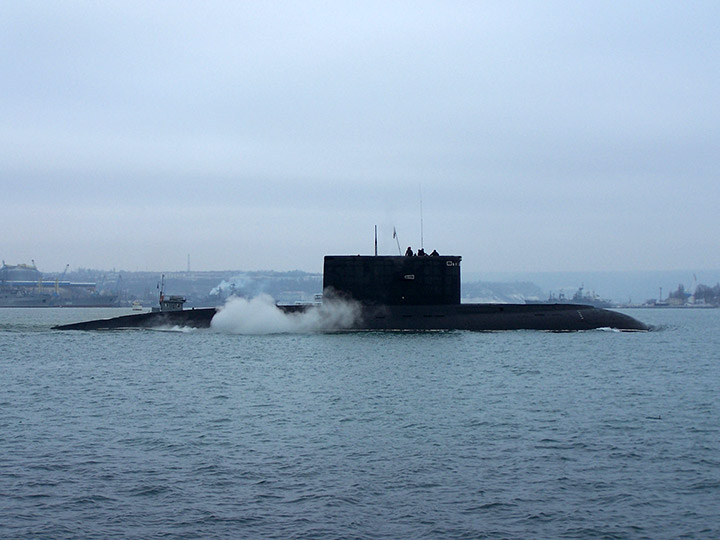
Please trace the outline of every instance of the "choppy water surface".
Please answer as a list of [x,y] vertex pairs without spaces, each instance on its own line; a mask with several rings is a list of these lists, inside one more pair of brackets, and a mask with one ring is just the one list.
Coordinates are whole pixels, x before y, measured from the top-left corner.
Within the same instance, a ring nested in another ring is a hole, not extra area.
[[52,324],[95,318],[101,310],[20,310],[0,309],[0,537],[9,538],[556,538],[720,538],[720,337],[720,310],[634,310],[631,315],[661,328],[650,333],[589,332],[558,334],[540,332],[232,335],[209,331],[62,332],[49,330]]

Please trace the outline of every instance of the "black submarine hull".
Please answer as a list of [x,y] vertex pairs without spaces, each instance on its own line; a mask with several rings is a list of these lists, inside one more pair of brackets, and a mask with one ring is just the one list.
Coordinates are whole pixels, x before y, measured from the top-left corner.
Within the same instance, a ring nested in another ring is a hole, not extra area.
[[112,330],[175,327],[208,328],[212,319],[217,312],[216,308],[193,309],[172,311],[159,311],[127,315],[111,318],[94,320],[55,326],[52,328],[58,330]]
[[[625,331],[648,331],[648,326],[630,316],[617,312],[585,305],[567,304],[457,304],[453,305],[414,306],[361,306],[359,315],[351,326],[339,328],[318,328],[326,331],[340,330],[349,331],[422,331],[445,330],[495,331],[515,330],[576,331],[609,328]],[[139,328],[186,327],[197,328],[209,328],[217,311],[215,307],[188,310],[144,313],[56,326],[57,330],[113,330]],[[287,314],[301,314],[319,307],[314,305],[276,306]]]
[[455,330],[488,331],[523,330],[559,331],[577,331],[608,328],[626,331],[647,331],[650,327],[626,314],[587,305],[561,304],[528,305],[524,304],[458,304],[460,305],[411,307],[403,306],[364,308],[360,325],[362,329],[375,330]]

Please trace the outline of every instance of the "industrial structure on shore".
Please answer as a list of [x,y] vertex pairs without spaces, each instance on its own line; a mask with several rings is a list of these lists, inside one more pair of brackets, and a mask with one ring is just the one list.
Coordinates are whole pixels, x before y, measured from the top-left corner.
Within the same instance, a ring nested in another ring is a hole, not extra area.
[[38,270],[34,262],[29,264],[8,265],[3,261],[0,271],[0,307],[111,307],[117,305],[117,295],[98,292],[95,282],[72,282],[64,279],[68,266],[60,276],[48,279]]

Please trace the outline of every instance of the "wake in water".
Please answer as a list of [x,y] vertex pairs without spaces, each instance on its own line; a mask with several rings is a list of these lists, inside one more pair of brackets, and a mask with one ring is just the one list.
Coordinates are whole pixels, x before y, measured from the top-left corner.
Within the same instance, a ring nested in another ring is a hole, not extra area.
[[196,332],[200,329],[194,327],[173,325],[175,326],[163,326],[148,328],[146,330],[161,332],[182,333],[191,333]]
[[273,299],[268,295],[263,294],[250,299],[232,297],[211,320],[211,328],[222,333],[245,334],[306,333],[340,330],[352,327],[359,317],[361,308],[356,303],[336,300],[326,301],[319,305],[308,307],[305,311],[294,313],[286,312],[276,306]]

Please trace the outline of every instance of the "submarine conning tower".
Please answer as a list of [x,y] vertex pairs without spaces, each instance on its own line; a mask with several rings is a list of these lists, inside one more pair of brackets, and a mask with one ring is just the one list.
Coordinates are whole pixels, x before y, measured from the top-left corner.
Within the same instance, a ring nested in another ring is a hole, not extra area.
[[330,255],[324,257],[323,288],[325,295],[353,299],[365,305],[451,305],[460,304],[461,289],[460,270],[461,256],[340,256]]

